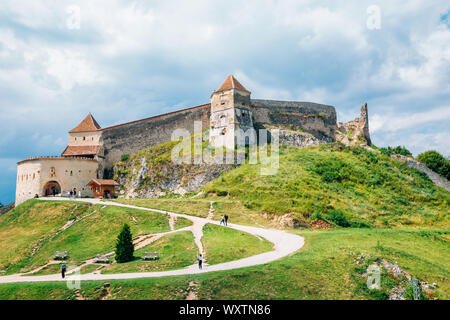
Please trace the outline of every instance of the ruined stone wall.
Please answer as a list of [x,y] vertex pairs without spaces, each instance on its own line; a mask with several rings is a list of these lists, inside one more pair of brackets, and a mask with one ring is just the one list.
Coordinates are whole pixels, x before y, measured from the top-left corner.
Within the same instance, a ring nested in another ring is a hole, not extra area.
[[371,145],[371,141],[369,129],[368,111],[367,102],[361,108],[361,112],[359,117],[354,120],[344,123],[339,122],[337,125],[336,136],[336,140],[350,146]]
[[334,140],[336,124],[336,112],[334,107],[330,106],[307,102],[295,102],[285,101],[265,100],[251,99],[251,109],[255,124],[260,126],[271,125],[292,130],[303,130],[320,139]]
[[102,140],[103,148],[99,155],[99,177],[110,178],[111,170],[115,162],[119,161],[121,156],[126,154],[130,155],[138,151],[166,142],[171,141],[172,133],[177,129],[183,129],[189,131],[192,135],[194,132],[194,121],[201,121],[203,130],[209,129],[210,113],[210,104],[206,104],[201,106],[191,108],[171,113],[106,128],[102,129]]
[[433,171],[423,164],[413,158],[400,155],[392,154],[391,153],[391,157],[398,160],[404,161],[408,166],[419,170],[423,172],[432,180],[435,185],[445,188],[446,190],[450,192],[450,182],[444,177]]

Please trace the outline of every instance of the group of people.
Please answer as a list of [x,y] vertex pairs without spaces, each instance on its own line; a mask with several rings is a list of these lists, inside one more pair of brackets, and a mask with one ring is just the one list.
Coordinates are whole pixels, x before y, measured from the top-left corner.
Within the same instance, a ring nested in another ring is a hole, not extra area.
[[228,215],[224,214],[226,215],[222,216],[222,218],[220,222],[220,225],[224,224],[222,225],[227,226],[228,219]]
[[76,188],[73,188],[73,189],[69,191],[69,198],[72,198],[72,196],[75,200],[77,196],[77,192]]

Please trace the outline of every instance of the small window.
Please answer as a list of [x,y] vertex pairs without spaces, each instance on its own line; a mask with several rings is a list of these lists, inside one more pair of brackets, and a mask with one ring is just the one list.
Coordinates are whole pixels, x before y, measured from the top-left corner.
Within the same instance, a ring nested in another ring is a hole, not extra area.
[[73,176],[73,171],[70,171],[70,176]]

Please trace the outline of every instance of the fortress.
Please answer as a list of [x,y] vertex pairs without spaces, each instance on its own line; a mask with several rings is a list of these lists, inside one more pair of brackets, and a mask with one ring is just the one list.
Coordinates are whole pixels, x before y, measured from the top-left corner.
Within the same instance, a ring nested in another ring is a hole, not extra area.
[[[370,144],[368,125],[367,105],[362,106],[361,117],[346,124],[336,123],[336,112],[334,107],[314,103],[251,99],[251,93],[236,79],[231,74],[219,88],[211,94],[209,103],[161,115],[103,128],[97,122],[90,113],[77,127],[69,131],[68,145],[59,157],[37,157],[25,159],[18,162],[16,192],[16,205],[36,196],[44,196],[55,193],[59,194],[75,188],[80,192],[81,196],[93,196],[93,191],[86,185],[93,179],[111,178],[113,165],[124,155],[133,153],[171,140],[173,131],[179,128],[194,132],[194,121],[201,121],[203,128],[209,128],[210,142],[214,147],[223,146],[234,149],[235,141],[235,133],[236,129],[263,128],[279,128],[287,132],[309,136],[315,141],[331,142],[337,140],[349,144]],[[289,144],[288,139],[279,138]]]

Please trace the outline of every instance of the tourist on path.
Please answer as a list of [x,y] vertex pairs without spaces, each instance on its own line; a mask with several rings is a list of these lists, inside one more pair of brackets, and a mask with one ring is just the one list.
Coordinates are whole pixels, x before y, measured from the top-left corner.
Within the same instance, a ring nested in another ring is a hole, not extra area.
[[66,268],[66,264],[64,263],[62,263],[61,268],[62,277],[63,279],[65,278]]
[[224,215],[225,225],[226,227],[227,225],[228,219],[228,215]]
[[76,188],[73,189],[73,193],[74,201],[76,199],[77,195]]
[[224,224],[225,226],[225,218],[223,215],[220,222],[220,225]]
[[200,254],[198,260],[199,269],[202,269],[202,263],[203,257],[202,259],[202,254]]
[[73,190],[70,190],[69,195],[69,199],[72,198],[73,194]]

